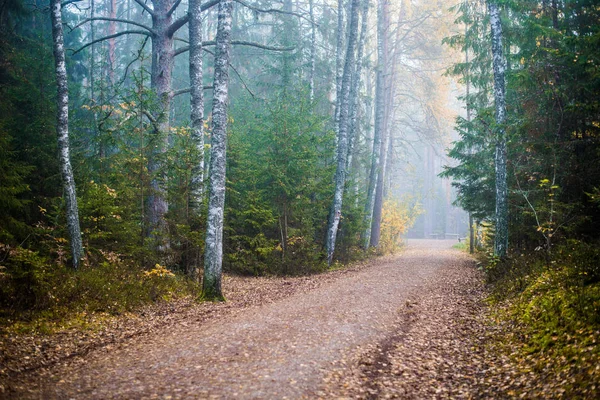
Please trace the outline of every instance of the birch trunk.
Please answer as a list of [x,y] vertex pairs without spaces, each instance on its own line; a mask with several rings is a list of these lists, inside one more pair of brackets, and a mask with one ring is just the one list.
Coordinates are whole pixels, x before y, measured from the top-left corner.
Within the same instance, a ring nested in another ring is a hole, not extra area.
[[380,0],[378,4],[377,17],[377,65],[376,76],[374,137],[369,178],[369,184],[367,192],[367,200],[365,208],[365,221],[364,246],[366,250],[370,246],[371,240],[373,214],[378,181],[378,172],[381,167],[381,149],[384,144],[383,138],[385,129],[385,81],[384,77],[386,62],[386,56],[385,51],[387,47],[387,0]]
[[55,62],[55,70],[57,86],[57,129],[59,157],[66,207],[66,216],[73,260],[73,268],[77,270],[80,266],[83,255],[83,250],[77,203],[75,183],[70,158],[68,123],[69,114],[68,105],[68,87],[65,54],[62,21],[62,12],[60,0],[51,0],[51,16],[53,40],[53,50]]
[[349,101],[352,73],[355,67],[355,47],[357,39],[358,21],[358,9],[360,0],[352,0],[352,11],[350,14],[349,35],[342,81],[340,105],[340,118],[338,131],[337,164],[335,179],[335,189],[333,205],[329,219],[329,224],[326,245],[328,264],[332,261],[341,213],[346,176],[346,169],[348,149],[349,105]]
[[221,285],[223,245],[223,232],[226,174],[227,105],[228,99],[229,70],[233,5],[231,0],[221,0],[219,4],[215,56],[213,111],[209,196],[209,202],[205,248],[205,254],[203,288],[203,294],[208,299],[223,300]]
[[316,28],[314,19],[313,0],[309,0],[309,13],[311,24],[311,42],[310,49],[309,84],[309,88],[310,102],[314,101],[315,70],[316,50]]
[[[204,106],[203,83],[202,35],[202,17],[201,0],[190,0],[189,7],[189,63],[190,87],[190,108],[191,134],[199,155],[199,161],[193,170],[191,185],[193,193],[193,201],[198,209],[202,205],[203,195],[204,165],[204,132],[203,128]],[[190,263],[188,270],[188,276],[195,281],[198,279],[198,268],[196,264]]]
[[363,66],[363,62],[364,44],[366,40],[366,36],[368,16],[369,0],[363,0],[362,15],[362,21],[359,42],[358,40],[357,60],[356,73],[355,71],[352,88],[350,95],[350,118],[348,134],[349,141],[348,148],[347,171],[350,170],[357,133],[358,100],[361,83],[362,70]]
[[336,135],[336,141],[339,127],[340,104],[343,68],[343,48],[345,32],[344,31],[344,13],[343,0],[338,0],[337,9],[338,14],[337,29],[336,52],[336,98],[334,119]]
[[505,99],[506,93],[505,80],[506,62],[504,58],[502,42],[503,36],[499,10],[498,5],[492,0],[488,0],[488,9],[490,16],[494,79],[494,92],[496,115],[496,139],[495,160],[496,182],[496,197],[495,218],[496,226],[494,251],[497,256],[502,257],[506,256],[508,245],[508,201],[507,178],[507,148],[505,127],[504,127],[506,116],[506,106]]
[[381,224],[382,210],[384,195],[385,174],[388,145],[389,141],[387,137],[387,133],[385,127],[382,128],[382,136],[379,158],[379,167],[377,173],[377,178],[376,187],[373,205],[373,210],[372,214],[370,242],[369,243],[370,247],[378,247],[381,235]]
[[[117,39],[113,38],[108,41],[109,48],[108,53],[108,64],[109,84],[112,89],[115,81],[114,75],[116,66],[116,40]],[[110,13],[109,17],[112,19],[109,23],[109,29],[108,31],[109,35],[114,35],[116,32],[116,23],[114,20],[117,16],[117,7],[116,0],[110,0]]]

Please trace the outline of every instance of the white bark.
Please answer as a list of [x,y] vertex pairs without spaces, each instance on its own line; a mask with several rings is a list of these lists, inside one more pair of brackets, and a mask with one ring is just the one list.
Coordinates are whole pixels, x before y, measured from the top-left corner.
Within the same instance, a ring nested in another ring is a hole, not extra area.
[[343,64],[343,48],[345,32],[344,31],[344,13],[343,0],[338,0],[337,8],[338,16],[337,30],[336,51],[336,99],[334,117],[336,136],[336,143],[337,139],[339,126],[341,91],[342,84]]
[[221,0],[219,4],[215,57],[213,112],[210,170],[209,199],[209,204],[205,245],[205,255],[203,289],[204,297],[211,299],[222,299],[221,281],[222,269],[224,208],[226,181],[226,153],[229,71],[231,41],[232,11],[233,7],[232,0]]
[[347,171],[349,171],[352,161],[354,146],[357,134],[358,100],[360,90],[363,64],[364,45],[366,40],[366,33],[368,28],[367,24],[368,18],[369,0],[362,0],[363,4],[362,11],[362,24],[358,44],[356,73],[355,71],[350,97],[350,116],[348,136],[348,146]]
[[371,233],[374,207],[377,188],[379,170],[383,164],[381,160],[382,149],[385,145],[384,139],[385,129],[385,81],[384,77],[386,64],[387,34],[388,21],[387,16],[387,0],[380,0],[378,4],[377,15],[377,68],[376,72],[375,105],[374,139],[372,152],[371,165],[365,210],[365,219],[364,247],[368,248],[371,242]]
[[71,245],[74,269],[78,269],[83,255],[83,250],[77,203],[75,183],[70,158],[68,123],[69,114],[68,105],[68,88],[62,20],[61,0],[51,0],[51,12],[53,43],[53,48],[57,86],[57,129],[59,156],[64,193],[66,204],[66,216]]
[[496,113],[496,139],[495,160],[496,182],[496,205],[495,212],[496,226],[494,251],[497,256],[502,257],[506,256],[508,245],[508,200],[507,177],[507,148],[505,127],[504,127],[506,116],[506,85],[505,81],[506,61],[504,57],[502,44],[503,36],[499,9],[497,4],[492,0],[488,0],[488,7],[490,19],[492,42],[493,68],[494,74],[494,93]]
[[[196,207],[198,208],[202,205],[203,193],[204,165],[204,132],[203,128],[204,106],[203,81],[202,36],[202,9],[200,0],[190,0],[189,7],[189,64],[190,86],[190,107],[191,133],[193,141],[196,145],[199,156],[198,164],[193,170],[193,175],[191,180],[191,184],[193,192],[192,196]],[[196,265],[190,265],[188,272],[188,276],[195,281],[198,279],[198,270]]]
[[349,106],[350,88],[352,81],[352,74],[355,67],[355,47],[357,39],[358,21],[358,11],[360,0],[352,0],[352,10],[350,18],[348,44],[347,49],[341,88],[340,117],[338,133],[337,160],[337,166],[335,178],[335,189],[333,205],[330,216],[326,245],[328,263],[331,264],[335,247],[336,238],[341,215],[342,203],[347,171],[346,170],[348,148]]
[[309,0],[309,12],[311,24],[311,40],[310,55],[309,88],[309,93],[311,103],[314,99],[315,69],[316,51],[316,28],[314,19],[313,0]]

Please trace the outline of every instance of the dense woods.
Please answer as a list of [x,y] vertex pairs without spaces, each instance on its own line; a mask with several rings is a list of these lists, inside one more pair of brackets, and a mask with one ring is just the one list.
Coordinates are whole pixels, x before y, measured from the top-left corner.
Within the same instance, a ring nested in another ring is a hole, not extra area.
[[[595,329],[600,311],[600,8],[595,0],[440,0],[433,2],[410,0],[123,0],[5,0],[0,3],[0,313],[3,325],[45,315],[62,318],[75,312],[119,311],[178,295],[223,300],[222,272],[246,275],[300,275],[321,272],[332,266],[399,250],[403,237],[468,237],[472,253],[479,249],[489,281],[529,303],[528,318],[544,315],[555,330]],[[535,303],[537,286],[546,281],[563,282],[549,289],[547,303]],[[539,333],[541,343],[553,333]]]
[[[184,280],[202,281],[205,298],[221,297],[221,269],[244,274],[303,274],[322,270],[334,262],[361,258],[370,247],[393,252],[420,211],[420,196],[403,195],[393,177],[400,165],[405,131],[439,147],[451,127],[431,132],[432,120],[452,115],[452,105],[444,98],[449,79],[439,75],[451,51],[440,44],[453,23],[451,13],[436,11],[438,5],[362,1],[330,3],[187,1],[119,2],[94,0],[28,4],[15,1],[4,4],[2,21],[3,97],[3,180],[2,241],[6,284],[3,290],[5,305],[22,295],[25,309],[49,306],[54,295],[44,286],[64,281],[65,274],[76,280],[70,269],[93,275],[98,266],[118,261],[135,279],[136,272],[173,271]],[[399,126],[410,98],[412,127]]]

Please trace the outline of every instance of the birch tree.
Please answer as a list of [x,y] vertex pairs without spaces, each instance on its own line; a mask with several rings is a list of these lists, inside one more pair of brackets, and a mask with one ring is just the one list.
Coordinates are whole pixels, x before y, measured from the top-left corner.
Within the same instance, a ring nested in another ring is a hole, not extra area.
[[57,88],[57,128],[59,157],[66,209],[66,216],[73,260],[73,269],[79,269],[83,253],[83,249],[75,184],[70,158],[69,133],[69,105],[68,86],[62,20],[62,9],[60,0],[51,0],[51,14],[53,45],[53,51],[55,62],[55,69]]
[[[192,182],[193,198],[196,204],[201,206],[202,202],[204,172],[204,104],[202,44],[202,13],[201,0],[190,0],[188,13],[189,17],[189,64],[190,86],[190,108],[191,134],[199,155],[198,165],[193,170]],[[190,265],[188,272],[188,276],[195,281],[198,279],[198,270],[196,265]]]
[[494,93],[496,116],[495,174],[496,178],[496,195],[495,218],[496,227],[495,238],[494,252],[497,256],[502,257],[506,256],[508,245],[508,200],[507,177],[507,142],[505,129],[504,125],[506,117],[506,85],[505,81],[506,61],[503,54],[503,47],[502,43],[503,39],[502,27],[498,5],[493,0],[489,0],[487,4],[490,18],[493,64],[494,86]]
[[377,65],[376,74],[375,107],[374,137],[367,193],[367,199],[365,207],[365,222],[364,245],[365,249],[369,247],[371,242],[371,230],[375,200],[376,188],[378,180],[378,172],[383,164],[381,161],[381,154],[385,154],[384,149],[385,143],[384,139],[385,131],[385,70],[387,62],[388,39],[387,35],[389,22],[388,17],[389,0],[379,0],[377,12]]
[[226,174],[226,155],[229,73],[233,0],[221,0],[219,4],[215,54],[214,79],[214,92],[212,114],[212,130],[210,166],[209,201],[207,221],[203,286],[203,295],[208,299],[223,300],[221,284],[223,249],[223,232]]
[[348,152],[348,141],[350,89],[352,84],[352,74],[355,67],[355,46],[357,41],[359,0],[352,0],[352,5],[350,18],[348,42],[344,67],[341,89],[339,125],[337,139],[337,167],[335,177],[335,188],[333,204],[330,216],[326,243],[326,247],[328,263],[331,264],[333,256],[339,223],[340,221],[344,190],[347,172],[346,168]]

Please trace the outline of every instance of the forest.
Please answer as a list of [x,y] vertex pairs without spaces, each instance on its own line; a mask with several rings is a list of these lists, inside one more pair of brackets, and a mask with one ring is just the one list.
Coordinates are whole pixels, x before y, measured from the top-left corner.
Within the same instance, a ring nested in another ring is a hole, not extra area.
[[[66,0],[0,0],[0,332],[56,333],[60,326],[85,326],[91,314],[117,316],[150,304],[191,297],[196,301],[227,301],[227,276],[278,277],[312,276],[399,252],[410,239],[459,239],[458,246],[475,256],[500,317],[514,322],[523,335],[510,334],[527,351],[570,361],[586,348],[588,360],[600,360],[597,341],[600,319],[600,7],[594,0]],[[590,363],[560,370],[578,378],[571,390],[600,378]]]

